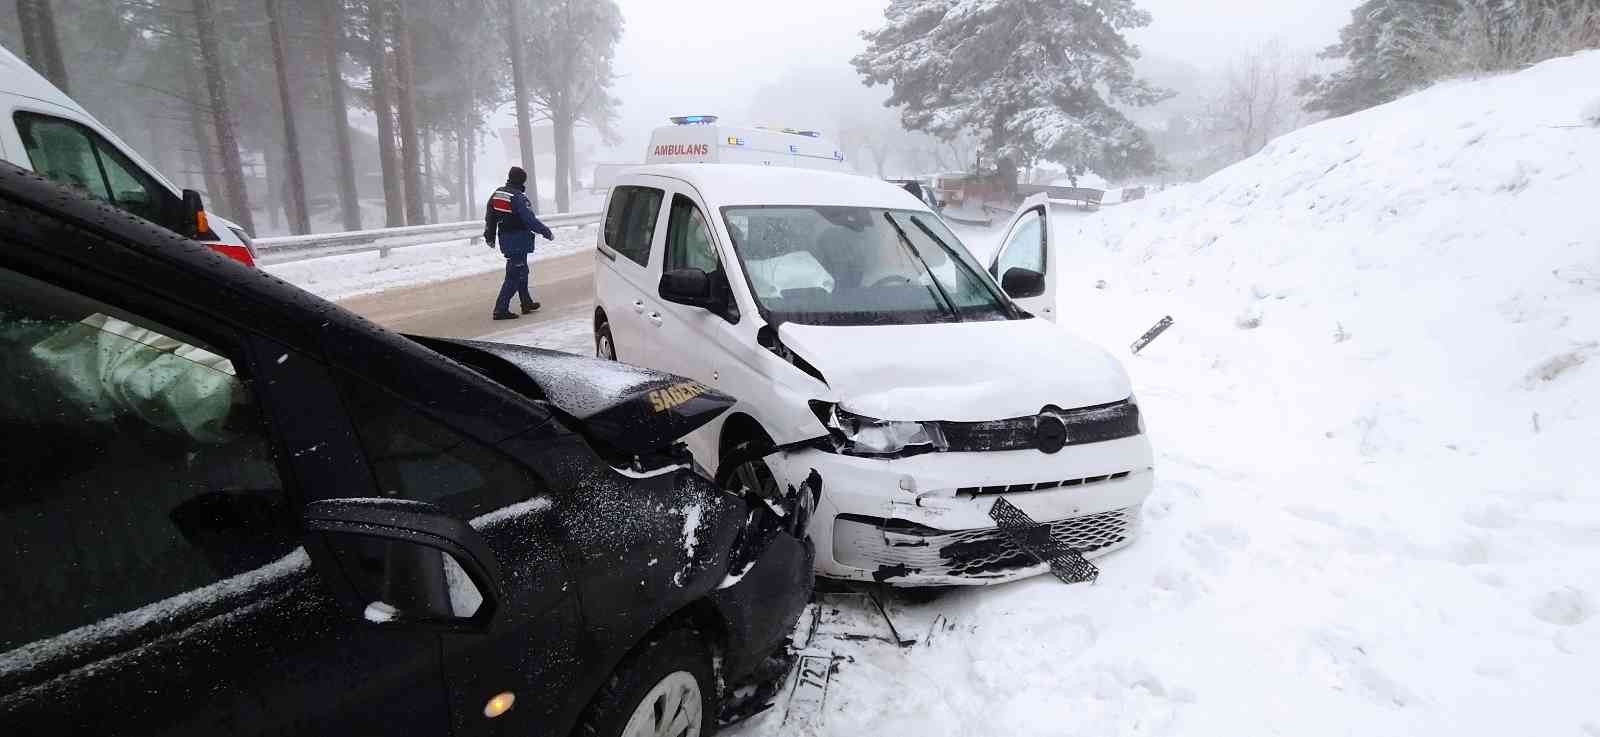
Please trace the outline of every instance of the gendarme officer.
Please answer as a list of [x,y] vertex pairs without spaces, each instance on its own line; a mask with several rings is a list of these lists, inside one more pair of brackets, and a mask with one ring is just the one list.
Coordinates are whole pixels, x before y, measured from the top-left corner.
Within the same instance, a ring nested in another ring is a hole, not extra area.
[[486,208],[484,239],[489,248],[498,245],[507,262],[503,283],[495,303],[492,318],[496,320],[516,319],[520,315],[510,312],[510,301],[514,293],[520,298],[521,314],[527,314],[540,308],[540,302],[534,301],[529,289],[529,270],[527,258],[534,250],[534,233],[553,241],[553,232],[536,217],[525,193],[526,172],[520,167],[512,166],[509,171],[506,184],[493,192]]

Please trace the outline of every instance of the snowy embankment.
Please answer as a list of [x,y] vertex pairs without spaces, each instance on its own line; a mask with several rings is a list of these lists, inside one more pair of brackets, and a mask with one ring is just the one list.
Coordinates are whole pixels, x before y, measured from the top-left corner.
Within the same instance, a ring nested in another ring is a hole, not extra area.
[[[479,238],[392,249],[388,257],[380,257],[376,251],[269,265],[263,269],[323,298],[335,300],[392,289],[503,270],[506,263],[497,250],[490,250]],[[532,261],[572,254],[595,246],[598,225],[554,228],[556,239],[550,242],[538,237]]]
[[[1581,122],[1600,97],[1600,51],[1497,78],[1450,82],[1382,107],[1316,125],[1277,140],[1260,154],[1206,180],[1079,220],[1059,311],[1064,324],[1125,356],[1158,453],[1158,480],[1140,542],[1103,560],[1096,584],[1068,587],[1046,578],[896,608],[898,626],[926,642],[906,651],[875,642],[829,644],[846,661],[829,688],[824,730],[828,734],[1013,735],[1134,734],[1229,735],[1600,735],[1600,344],[1600,129]],[[1138,357],[1128,357],[1127,344],[1165,313],[1177,324]],[[781,734],[775,715],[741,728],[744,734]]]

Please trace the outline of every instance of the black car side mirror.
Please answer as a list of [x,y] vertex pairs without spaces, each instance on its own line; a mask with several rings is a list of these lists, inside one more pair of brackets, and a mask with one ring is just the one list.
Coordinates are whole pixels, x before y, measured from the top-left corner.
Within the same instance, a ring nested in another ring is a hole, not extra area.
[[1011,267],[1005,272],[1001,280],[1001,286],[1008,296],[1014,299],[1028,298],[1042,295],[1045,291],[1045,284],[1044,275],[1036,271],[1020,267]]
[[375,624],[434,624],[452,628],[485,626],[503,597],[499,566],[489,546],[473,528],[430,504],[390,498],[353,498],[314,501],[307,505],[302,516],[307,548],[324,579],[351,613]]
[[705,271],[690,268],[667,271],[662,276],[659,287],[659,296],[669,302],[713,310],[716,305],[713,295],[711,277]]

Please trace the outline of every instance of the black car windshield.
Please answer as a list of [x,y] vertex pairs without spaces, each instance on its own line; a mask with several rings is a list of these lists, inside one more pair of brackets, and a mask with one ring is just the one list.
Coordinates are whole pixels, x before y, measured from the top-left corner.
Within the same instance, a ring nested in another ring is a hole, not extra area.
[[924,212],[862,207],[861,206],[735,206],[721,210],[753,295],[769,320],[825,325],[909,324],[1012,319],[1016,314],[998,288],[938,217]]

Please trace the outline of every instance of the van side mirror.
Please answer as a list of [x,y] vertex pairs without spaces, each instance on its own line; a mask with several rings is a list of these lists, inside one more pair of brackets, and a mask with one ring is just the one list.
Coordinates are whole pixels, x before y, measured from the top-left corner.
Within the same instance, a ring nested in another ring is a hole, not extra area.
[[1013,299],[1027,298],[1042,295],[1045,291],[1044,274],[1033,270],[1020,267],[1011,267],[1002,275],[1001,284],[1003,291]]
[[711,278],[705,271],[690,268],[667,271],[662,276],[659,287],[659,296],[669,302],[708,309],[713,309],[715,302],[713,298]]
[[184,189],[182,193],[184,213],[184,222],[187,227],[190,239],[201,240],[216,240],[217,236],[210,228],[204,208],[201,194],[197,191],[192,189]]
[[499,567],[491,549],[475,529],[430,504],[391,498],[349,498],[314,501],[306,505],[302,518],[307,549],[320,572],[350,615],[378,625],[435,625],[457,630],[486,627],[503,597]]

